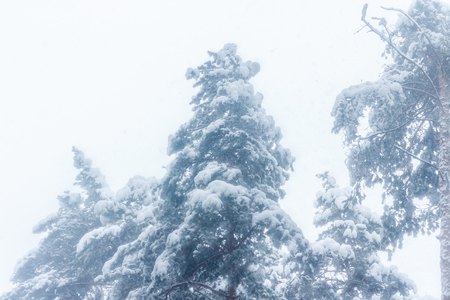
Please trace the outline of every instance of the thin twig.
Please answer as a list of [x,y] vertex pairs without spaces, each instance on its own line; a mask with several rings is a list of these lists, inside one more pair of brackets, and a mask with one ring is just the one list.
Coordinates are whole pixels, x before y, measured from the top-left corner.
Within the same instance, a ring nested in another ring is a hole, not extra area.
[[353,34],[357,34],[361,31],[366,27],[368,26],[366,25],[363,26],[363,27]]
[[382,9],[387,10],[396,11],[401,13],[407,17],[407,18],[415,24],[420,31],[422,31],[420,25],[410,16],[404,10],[396,8],[389,7],[385,7],[381,6]]
[[[386,134],[397,130],[401,128],[414,121],[423,121],[427,119],[418,119],[420,120],[414,119],[417,115],[423,111],[433,108],[433,109],[437,106],[433,105],[433,106],[424,108],[417,111],[415,113],[409,120],[402,124],[394,128],[387,130],[381,130],[363,138],[360,138],[360,140],[364,140],[369,139],[375,136],[382,135],[386,135]],[[430,114],[432,112],[431,110]],[[430,113],[426,114],[429,115],[429,114]]]
[[416,137],[416,136],[421,128],[425,122],[427,120],[422,120],[422,121],[416,129],[410,140],[410,144],[407,150],[408,151],[410,151],[411,148]]
[[409,84],[420,85],[427,86],[427,84],[423,82],[415,81],[408,81],[403,83],[404,84]]
[[411,119],[406,122],[394,128],[388,130],[384,130],[376,132],[370,135],[363,138],[360,138],[360,140],[364,140],[372,138],[372,137],[380,135],[389,133],[397,130],[403,127],[412,121],[414,121]]

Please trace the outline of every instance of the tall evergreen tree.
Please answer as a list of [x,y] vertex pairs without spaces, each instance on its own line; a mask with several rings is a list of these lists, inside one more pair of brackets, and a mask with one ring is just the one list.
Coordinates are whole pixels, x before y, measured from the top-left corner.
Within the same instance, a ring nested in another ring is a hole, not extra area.
[[151,204],[153,200],[157,183],[155,179],[145,179],[138,176],[130,180],[128,184],[115,195],[109,188],[104,177],[97,168],[93,168],[91,160],[85,157],[80,150],[73,148],[74,156],[74,166],[81,171],[77,176],[75,184],[82,189],[82,193],[74,193],[66,192],[58,197],[60,208],[56,213],[50,215],[36,225],[33,229],[33,233],[46,233],[45,237],[40,241],[39,246],[31,251],[17,263],[12,279],[14,286],[13,290],[3,296],[2,300],[35,299],[105,299],[105,291],[109,290],[108,283],[101,283],[95,279],[102,274],[103,265],[116,251],[120,245],[134,239],[148,224],[153,218]]
[[284,256],[291,257],[290,275],[300,271],[300,259],[308,244],[301,231],[277,203],[285,195],[281,187],[288,178],[288,172],[294,160],[289,151],[280,145],[281,132],[261,106],[262,95],[255,92],[248,80],[259,72],[259,64],[249,61],[244,63],[236,53],[236,45],[228,44],[217,53],[209,52],[211,59],[197,69],[188,69],[186,77],[195,81],[200,90],[192,100],[194,116],[173,135],[169,137],[168,155],[177,154],[168,167],[166,176],[162,179],[161,204],[156,224],[148,228],[142,236],[120,249],[120,253],[107,263],[108,267],[104,269],[104,278],[115,278],[116,282],[122,282],[129,273],[141,275],[140,287],[134,287],[124,295],[115,294],[114,299],[283,299],[283,287],[286,283],[287,273],[283,271],[283,265],[288,263]]
[[319,240],[312,245],[312,254],[311,258],[317,266],[311,299],[341,299],[345,300],[362,299],[407,299],[416,292],[415,284],[405,274],[399,273],[395,266],[385,266],[378,255],[381,246],[382,222],[380,216],[361,204],[361,196],[349,187],[341,189],[336,185],[336,180],[327,173],[318,175],[324,182],[325,192],[318,192],[315,204],[317,211],[314,218],[315,225],[324,229],[319,236]]
[[[442,299],[450,299],[450,191],[449,186],[450,150],[449,115],[450,101],[448,89],[450,67],[449,63],[450,55],[450,11],[448,5],[435,0],[415,0],[407,12],[392,8],[385,9],[399,12],[400,16],[396,26],[388,26],[384,18],[379,18],[379,27],[374,26],[366,20],[367,4],[363,7],[362,20],[369,29],[380,37],[386,44],[384,55],[391,57],[392,63],[386,66],[378,81],[365,83],[345,89],[337,98],[332,113],[335,118],[333,132],[345,132],[345,142],[350,150],[347,161],[353,183],[357,188],[382,183],[385,190],[386,209],[382,219],[384,224],[383,245],[392,250],[401,245],[404,234],[416,234],[420,232],[432,232],[440,226]],[[367,120],[361,123],[361,119]]]
[[84,262],[84,270],[92,270],[92,276],[95,284],[102,287],[102,294],[100,299],[111,299],[114,294],[122,295],[140,282],[140,278],[138,274],[128,273],[125,279],[119,282],[115,282],[109,276],[107,281],[103,276],[103,270],[110,268],[109,262],[120,256],[121,253],[130,243],[143,236],[146,228],[153,226],[158,209],[159,201],[159,182],[154,178],[146,178],[139,176],[134,176],[127,184],[127,185],[109,198],[99,201],[93,209],[102,222],[103,226],[95,229],[85,234],[79,241],[77,245],[77,259]]
[[[101,264],[101,271],[95,279],[96,283],[106,287],[104,291],[104,299],[125,299],[130,291],[142,286],[145,282],[142,274],[145,267],[140,260],[136,263],[135,259],[138,257],[142,258],[138,252],[142,249],[142,245],[148,242],[148,236],[156,222],[156,216],[158,215],[162,200],[159,195],[160,191],[159,181],[153,178],[144,178],[140,176],[136,176],[129,180],[127,185],[116,193],[114,200],[116,204],[123,205],[125,208],[123,212],[113,214],[115,221],[105,225],[99,235],[95,230],[86,234],[78,244],[77,248],[79,256],[95,254],[99,248],[106,247],[112,242],[117,246],[112,248],[113,252],[109,255],[100,258]],[[111,209],[107,208],[115,206],[110,204],[108,205],[102,205],[102,213],[111,216]],[[117,232],[112,241],[111,236],[101,234],[102,231],[111,231],[113,227]],[[137,256],[129,256],[130,253]]]
[[12,279],[15,285],[13,290],[4,296],[4,300],[29,299],[93,299],[101,295],[101,289],[94,284],[94,278],[83,263],[78,260],[76,249],[77,244],[84,234],[96,228],[101,227],[101,222],[94,212],[95,204],[102,199],[102,192],[107,194],[109,190],[103,176],[98,169],[91,167],[91,161],[85,158],[82,152],[74,147],[74,166],[81,171],[76,178],[76,184],[83,189],[83,194],[66,192],[58,198],[60,207],[57,213],[52,214],[37,224],[33,229],[34,233],[44,233],[48,234],[40,241],[39,246],[31,251],[17,263]]

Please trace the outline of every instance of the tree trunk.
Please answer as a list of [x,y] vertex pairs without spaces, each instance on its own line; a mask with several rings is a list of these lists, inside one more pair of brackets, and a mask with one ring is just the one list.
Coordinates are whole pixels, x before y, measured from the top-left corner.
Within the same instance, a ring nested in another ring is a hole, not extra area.
[[450,126],[449,115],[450,102],[448,90],[449,86],[449,80],[441,66],[438,66],[438,70],[441,108],[440,113],[440,127],[439,136],[440,140],[439,157],[439,179],[440,201],[441,216],[440,233],[440,257],[442,300],[450,300],[450,186],[448,180],[450,173]]
[[[227,295],[226,300],[233,300],[237,299],[236,294],[237,286],[236,273],[235,269],[234,264],[235,263],[231,262],[230,271],[228,275],[228,284],[227,291],[228,297]],[[234,251],[232,250],[234,247],[236,242],[234,236],[234,232],[235,226],[232,224],[230,224],[230,227],[226,242],[226,247],[227,251]]]

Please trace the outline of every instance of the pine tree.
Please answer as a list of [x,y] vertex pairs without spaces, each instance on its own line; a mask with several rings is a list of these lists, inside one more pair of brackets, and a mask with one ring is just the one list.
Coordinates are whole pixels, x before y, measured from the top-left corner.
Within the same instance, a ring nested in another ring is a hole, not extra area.
[[337,133],[341,131],[345,132],[345,142],[350,151],[347,160],[352,182],[358,189],[380,183],[384,186],[386,208],[382,219],[385,230],[382,243],[385,248],[392,250],[401,245],[404,234],[432,233],[440,226],[441,256],[442,299],[450,299],[450,224],[448,220],[450,213],[450,194],[448,186],[448,174],[450,174],[449,97],[448,91],[449,75],[450,42],[449,37],[450,21],[449,6],[436,0],[415,0],[407,12],[392,8],[384,9],[400,12],[400,17],[395,27],[388,25],[385,19],[379,18],[379,28],[366,21],[367,5],[363,7],[362,20],[369,29],[380,37],[386,44],[385,56],[391,56],[392,62],[385,69],[378,81],[365,83],[345,89],[337,98],[332,113],[335,118],[333,131]]
[[113,294],[118,294],[122,295],[139,282],[140,277],[136,274],[128,273],[126,278],[121,281],[113,282],[112,276],[105,278],[102,273],[110,268],[113,260],[120,256],[130,243],[142,237],[144,231],[149,227],[153,226],[158,209],[159,199],[158,195],[159,189],[159,182],[154,178],[145,178],[140,176],[136,176],[128,181],[126,186],[113,195],[108,199],[102,200],[97,203],[94,208],[95,213],[102,221],[102,227],[93,230],[85,234],[80,240],[77,245],[77,259],[83,261],[85,270],[93,270],[92,274],[95,284],[102,287],[102,294],[100,299],[111,299]]
[[[99,258],[102,263],[101,271],[95,279],[96,283],[106,287],[103,294],[105,299],[124,299],[130,291],[140,286],[144,283],[142,273],[142,265],[140,261],[135,265],[133,259],[138,258],[134,255],[131,260],[128,254],[139,255],[134,252],[141,250],[141,246],[148,241],[148,236],[155,224],[161,203],[161,199],[159,195],[160,189],[159,181],[154,178],[145,178],[140,176],[136,176],[129,180],[128,184],[116,193],[114,201],[125,207],[123,213],[115,214],[115,222],[107,224],[103,230],[107,231],[115,227],[119,234],[115,236],[114,243],[120,246],[112,248],[114,251],[109,255]],[[92,253],[96,253],[97,249],[107,246],[111,241],[111,237],[107,235],[99,235],[94,231],[86,234],[84,238],[93,236],[92,240],[89,239],[89,243],[86,247],[81,239],[79,245],[79,254],[85,252]]]
[[[283,185],[294,160],[289,151],[280,145],[281,131],[261,107],[262,95],[255,92],[248,80],[259,72],[259,64],[252,62],[244,62],[236,54],[236,45],[228,44],[218,53],[209,52],[211,59],[202,66],[187,71],[186,79],[195,79],[200,90],[192,100],[194,116],[173,135],[169,137],[168,155],[176,154],[161,182],[161,204],[155,225],[150,227],[135,241],[124,246],[104,270],[104,277],[112,276],[120,283],[129,273],[141,275],[140,287],[135,287],[120,296],[117,292],[113,299],[281,299],[288,279],[300,272],[302,254],[309,246],[301,231],[279,206],[278,200],[284,196]],[[288,274],[283,268],[286,264],[290,265]]]
[[91,168],[91,161],[85,158],[82,152],[74,147],[74,166],[81,170],[76,179],[76,184],[84,190],[84,195],[67,191],[62,195],[58,197],[60,207],[57,213],[52,214],[37,224],[33,229],[34,233],[44,233],[48,234],[40,241],[39,246],[31,251],[17,263],[12,279],[15,286],[13,290],[6,295],[4,299],[77,299],[94,298],[101,292],[94,284],[91,274],[81,267],[76,254],[76,245],[83,235],[93,229],[102,226],[99,220],[94,213],[94,206],[101,198],[101,191],[107,192],[108,188],[103,176],[98,169]]
[[135,238],[140,231],[142,226],[146,227],[151,215],[142,208],[142,202],[152,202],[145,198],[151,197],[151,192],[157,185],[154,179],[146,180],[140,177],[136,177],[130,181],[128,185],[118,193],[117,198],[121,201],[116,201],[114,193],[109,189],[104,177],[97,168],[91,168],[92,162],[79,150],[73,147],[74,157],[74,166],[81,171],[77,176],[75,184],[82,189],[82,193],[71,193],[67,191],[62,195],[58,197],[60,208],[56,213],[50,215],[36,225],[33,229],[33,233],[46,233],[45,237],[40,241],[39,246],[31,251],[17,263],[12,279],[15,285],[12,291],[4,295],[4,300],[29,299],[104,299],[107,286],[94,280],[101,275],[104,262],[113,256],[119,246]]
[[318,192],[315,204],[317,210],[314,220],[315,225],[324,229],[319,236],[319,240],[312,245],[312,253],[311,260],[317,265],[314,283],[312,299],[375,299],[407,299],[416,292],[415,284],[404,274],[398,272],[395,266],[386,266],[382,264],[378,252],[381,246],[382,222],[380,216],[372,212],[368,207],[361,205],[361,197],[350,187],[339,189],[334,178],[325,173],[318,175],[324,182],[325,192]]

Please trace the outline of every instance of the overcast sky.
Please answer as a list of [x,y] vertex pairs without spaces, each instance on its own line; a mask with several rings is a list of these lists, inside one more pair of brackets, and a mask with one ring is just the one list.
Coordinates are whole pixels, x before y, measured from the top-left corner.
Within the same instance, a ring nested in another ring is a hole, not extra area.
[[[341,138],[331,134],[332,120],[330,112],[337,94],[348,86],[377,79],[385,62],[381,57],[383,45],[379,38],[365,29],[356,33],[364,25],[360,20],[362,5],[369,3],[368,16],[385,16],[391,23],[395,23],[396,13],[379,10],[380,5],[408,8],[410,2],[403,0],[368,1],[356,0],[337,1],[277,0],[210,0],[62,1],[0,1],[0,246],[0,293],[11,289],[8,281],[17,260],[38,244],[41,236],[31,234],[31,229],[37,222],[58,209],[56,197],[66,190],[74,190],[73,183],[77,173],[73,165],[71,146],[76,146],[99,167],[113,190],[118,190],[134,175],[162,177],[171,158],[166,155],[167,137],[191,117],[190,100],[195,91],[184,76],[187,68],[199,66],[208,59],[206,50],[219,51],[225,43],[237,43],[240,57],[261,63],[261,72],[251,81],[255,89],[264,95],[263,105],[284,133],[282,144],[290,149],[297,159],[294,165],[295,170],[286,186],[287,196],[281,203],[310,240],[315,240],[317,232],[312,224],[315,194],[322,186],[314,175],[329,169],[342,186],[349,184]],[[437,239],[433,236],[415,240],[406,240],[405,249],[394,254],[394,262],[418,284],[420,294],[440,298],[439,252]],[[379,203],[381,199],[372,195],[371,203]]]

